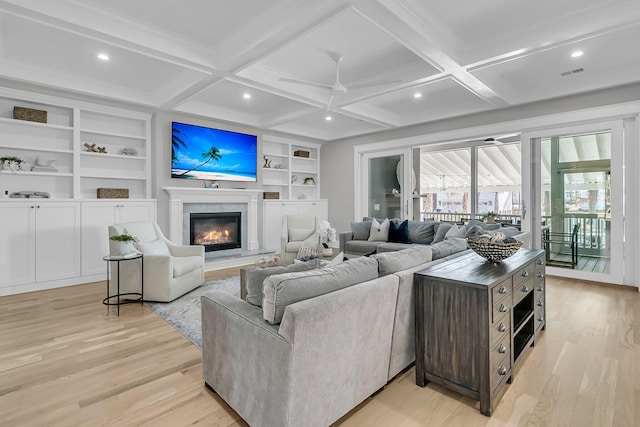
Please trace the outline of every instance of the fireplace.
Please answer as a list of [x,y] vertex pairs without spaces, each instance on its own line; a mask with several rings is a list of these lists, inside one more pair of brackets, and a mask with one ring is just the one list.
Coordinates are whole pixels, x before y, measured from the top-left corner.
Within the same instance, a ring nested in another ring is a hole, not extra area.
[[195,245],[203,245],[205,248],[205,252],[241,248],[241,212],[208,212],[206,213],[190,213],[190,244]]

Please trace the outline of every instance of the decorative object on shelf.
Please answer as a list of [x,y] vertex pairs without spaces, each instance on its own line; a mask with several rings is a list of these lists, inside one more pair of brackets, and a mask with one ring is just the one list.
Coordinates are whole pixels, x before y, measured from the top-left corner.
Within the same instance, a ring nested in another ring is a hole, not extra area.
[[297,157],[309,158],[310,157],[310,153],[309,151],[301,150],[295,150],[294,152],[294,156]]
[[272,160],[265,156],[263,156],[264,162],[263,168],[271,168],[271,166]]
[[283,164],[279,163],[278,163],[273,166],[274,169],[285,169],[285,166]]
[[129,198],[129,190],[121,188],[97,188],[97,198]]
[[13,111],[13,118],[16,119],[43,123],[47,123],[47,111],[28,108],[24,107],[14,106]]
[[100,147],[99,145],[97,148],[95,143],[91,144],[87,143],[84,143],[85,149],[86,152],[107,153],[106,149],[104,146]]
[[294,174],[291,176],[291,180],[292,184],[294,184],[298,182],[298,176]]
[[315,185],[315,181],[313,177],[306,177],[304,180],[304,184],[307,185]]
[[54,165],[56,159],[47,159],[42,156],[37,156],[35,165],[29,170],[36,172],[57,172],[58,170]]
[[136,252],[133,244],[138,241],[135,237],[125,233],[118,235],[114,235],[110,237],[110,253],[113,255],[124,255]]
[[47,167],[53,167],[53,163],[55,162],[55,159],[47,159],[40,155],[38,155],[36,159],[36,163],[35,164],[36,166]]
[[23,170],[22,167],[22,163],[24,162],[21,158],[13,156],[4,156],[0,158],[0,168],[4,170],[9,170],[14,172]]
[[134,148],[124,148],[119,152],[123,155],[130,156],[136,156],[138,153],[136,149]]
[[263,199],[279,199],[279,192],[263,192]]
[[30,191],[21,191],[17,192],[11,193],[10,198],[50,198],[50,194],[46,192]]
[[493,211],[488,211],[483,217],[484,221],[485,219],[487,223],[494,223],[496,218],[498,217],[498,214]]
[[523,243],[510,237],[506,239],[504,233],[498,232],[493,235],[474,233],[467,239],[467,246],[479,255],[493,263],[497,263],[513,255],[522,247]]

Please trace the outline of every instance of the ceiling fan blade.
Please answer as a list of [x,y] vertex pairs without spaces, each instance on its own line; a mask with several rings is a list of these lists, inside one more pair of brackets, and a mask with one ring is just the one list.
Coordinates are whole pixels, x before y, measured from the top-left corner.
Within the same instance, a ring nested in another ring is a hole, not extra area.
[[328,89],[332,89],[332,85],[320,84],[322,83],[311,82],[303,80],[287,78],[280,78],[279,81],[309,86],[319,88]]
[[497,140],[494,138],[488,138],[484,140],[485,145],[486,144],[501,145],[505,144],[501,141]]
[[333,104],[335,97],[333,93],[330,96],[327,106],[326,110],[329,111],[330,111],[333,105]]
[[398,79],[394,79],[396,80],[386,80],[370,81],[358,83],[356,83],[345,85],[349,89],[355,89],[372,87],[384,85],[395,84],[403,83],[403,81]]

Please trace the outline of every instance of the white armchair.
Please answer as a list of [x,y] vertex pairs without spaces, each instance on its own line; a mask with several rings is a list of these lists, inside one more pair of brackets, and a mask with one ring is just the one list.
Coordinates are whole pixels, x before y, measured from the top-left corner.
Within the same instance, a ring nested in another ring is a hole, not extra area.
[[307,215],[284,215],[282,219],[281,252],[281,260],[282,264],[286,264],[290,263],[295,259],[297,254],[301,247],[314,247],[318,249],[320,245],[320,237],[317,232],[317,228],[321,221],[319,216]]
[[[109,226],[109,236],[127,233],[136,238],[135,248],[144,254],[144,300],[164,302],[170,302],[204,283],[204,247],[199,245],[187,246],[174,244],[165,237],[157,224],[152,222],[141,221],[137,222],[122,223]],[[121,281],[120,292],[140,292],[140,263],[121,263],[120,277]]]

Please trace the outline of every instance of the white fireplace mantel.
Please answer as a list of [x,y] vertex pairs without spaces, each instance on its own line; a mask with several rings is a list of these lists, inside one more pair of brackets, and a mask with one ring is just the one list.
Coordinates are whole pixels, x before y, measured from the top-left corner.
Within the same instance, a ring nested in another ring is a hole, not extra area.
[[169,239],[175,243],[179,244],[183,244],[183,203],[247,203],[247,233],[247,250],[254,250],[259,248],[258,233],[258,197],[263,190],[245,189],[197,188],[176,187],[163,187],[163,190],[167,192],[169,196]]

